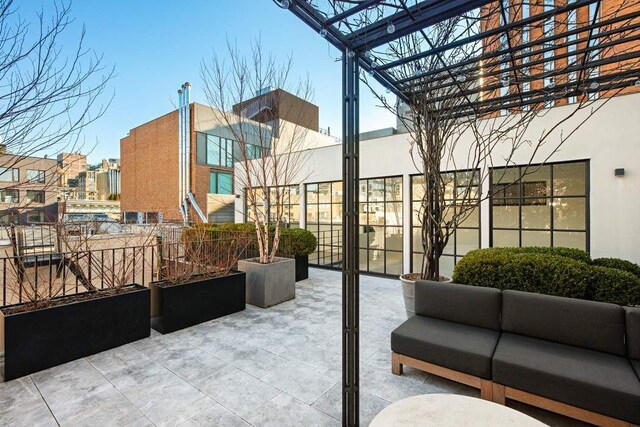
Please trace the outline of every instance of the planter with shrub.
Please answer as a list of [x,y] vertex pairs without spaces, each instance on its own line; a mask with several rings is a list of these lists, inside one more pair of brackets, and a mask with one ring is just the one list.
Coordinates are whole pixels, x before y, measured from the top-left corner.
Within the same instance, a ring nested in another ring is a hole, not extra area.
[[158,314],[152,320],[151,327],[161,333],[168,333],[244,310],[246,306],[246,276],[244,272],[233,271],[239,258],[247,248],[250,240],[242,234],[211,239],[205,228],[201,228],[186,235],[181,243],[173,244],[174,248],[165,252],[175,255],[170,259],[164,259],[161,274],[162,280],[151,283],[152,300],[154,304],[154,312]]
[[279,250],[283,256],[292,256],[295,260],[295,282],[300,281],[308,278],[309,255],[316,250],[317,240],[315,236],[308,230],[297,228],[288,228],[281,231],[281,241]]
[[[456,264],[453,277],[454,282],[462,284],[509,289],[552,295],[627,305],[640,305],[640,279],[629,272],[635,264],[622,260],[612,259],[592,261],[587,253],[576,249],[564,248],[488,248],[471,251]],[[617,268],[610,268],[615,265],[624,267],[627,271]]]
[[133,284],[108,291],[96,291],[77,295],[54,298],[43,304],[25,304],[5,307],[1,311],[4,318],[4,346],[5,352],[3,378],[7,381],[145,338],[150,335],[150,298],[149,289]]

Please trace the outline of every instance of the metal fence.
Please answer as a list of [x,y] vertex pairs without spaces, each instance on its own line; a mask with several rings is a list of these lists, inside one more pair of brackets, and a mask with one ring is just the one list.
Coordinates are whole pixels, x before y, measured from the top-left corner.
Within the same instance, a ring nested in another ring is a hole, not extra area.
[[[5,248],[4,256],[0,256],[0,307],[116,288],[135,283],[146,287],[153,281],[163,279],[167,272],[179,264],[201,263],[201,270],[209,267],[214,269],[235,268],[239,259],[256,258],[259,254],[254,232],[219,231],[203,239],[196,236],[190,236],[181,229],[145,236],[143,244],[122,245],[113,247],[101,247],[101,245],[119,243],[117,239],[107,240],[94,237],[82,241],[82,246],[68,248],[73,244],[65,237],[63,246],[60,242],[59,231],[48,227],[28,227],[28,232],[15,230],[8,237],[14,243]],[[289,254],[279,253],[279,257]]]

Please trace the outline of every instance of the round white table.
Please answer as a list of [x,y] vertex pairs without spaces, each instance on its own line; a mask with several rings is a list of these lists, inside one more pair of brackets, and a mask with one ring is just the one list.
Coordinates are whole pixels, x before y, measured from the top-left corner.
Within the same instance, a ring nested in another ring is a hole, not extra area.
[[452,394],[428,394],[410,397],[393,403],[380,412],[371,422],[370,427],[448,426],[524,426],[538,427],[547,425],[527,415],[502,405],[476,398]]

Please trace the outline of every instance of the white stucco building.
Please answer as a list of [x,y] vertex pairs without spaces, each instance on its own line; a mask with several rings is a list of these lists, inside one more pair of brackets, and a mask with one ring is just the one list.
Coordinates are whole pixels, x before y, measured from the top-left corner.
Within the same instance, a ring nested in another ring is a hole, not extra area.
[[[469,250],[480,247],[503,246],[569,246],[588,250],[593,257],[616,257],[640,262],[640,175],[640,93],[596,101],[589,110],[581,111],[553,132],[533,158],[531,149],[524,147],[507,163],[504,158],[509,148],[494,150],[491,165],[485,165],[480,189],[481,201],[479,215],[473,215],[455,232],[441,261],[443,273],[451,272],[455,262]],[[419,203],[419,173],[410,156],[410,134],[383,131],[364,134],[360,143],[360,176],[361,180],[360,217],[361,232],[360,247],[361,270],[376,273],[395,275],[415,270],[412,264],[420,260],[419,224],[412,214],[414,203]],[[305,177],[292,185],[285,222],[311,230],[318,236],[319,248],[309,261],[314,264],[339,267],[341,258],[341,170],[342,148],[339,144],[307,150],[305,157]],[[534,140],[575,109],[574,105],[553,107],[529,125],[526,136]],[[452,175],[456,180],[463,179],[470,135],[465,135],[452,157],[458,167],[447,166],[442,172],[458,172]],[[502,170],[506,165],[511,168],[544,163],[516,185],[509,178],[516,169]],[[244,191],[236,184],[236,223],[245,221]],[[498,196],[487,197],[491,177],[497,177],[497,169],[504,189]],[[576,128],[575,133],[554,153],[560,139]],[[591,108],[599,110],[577,129],[577,124],[586,117]]]

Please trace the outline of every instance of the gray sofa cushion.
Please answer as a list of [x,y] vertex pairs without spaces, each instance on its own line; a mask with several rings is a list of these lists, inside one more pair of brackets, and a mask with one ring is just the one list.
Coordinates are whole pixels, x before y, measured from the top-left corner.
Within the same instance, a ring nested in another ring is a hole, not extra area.
[[626,319],[626,337],[628,356],[633,359],[640,359],[640,308],[625,307]]
[[635,372],[638,377],[638,378],[640,382],[640,360],[635,359],[631,359],[630,361],[632,366],[633,367]]
[[487,379],[491,379],[491,360],[500,335],[498,331],[441,320],[417,315],[408,320],[393,331],[391,335],[391,347],[394,352],[461,372]]
[[416,289],[415,302],[416,314],[496,330],[500,331],[501,291],[497,289],[428,281],[416,281]]
[[589,410],[638,424],[640,420],[640,382],[634,373],[628,359],[615,355],[503,332],[493,358],[493,380],[498,383]]
[[624,341],[625,327],[625,314],[622,307],[612,304],[508,290],[502,294],[502,330],[528,336],[576,346],[598,351],[602,351],[620,355],[627,355]]

